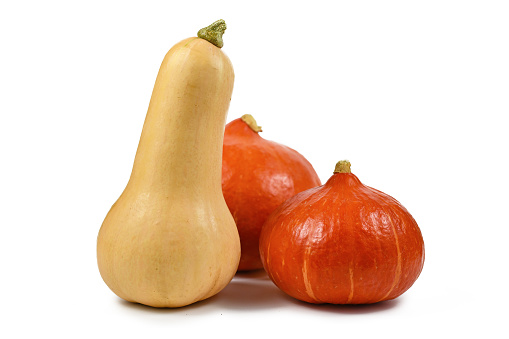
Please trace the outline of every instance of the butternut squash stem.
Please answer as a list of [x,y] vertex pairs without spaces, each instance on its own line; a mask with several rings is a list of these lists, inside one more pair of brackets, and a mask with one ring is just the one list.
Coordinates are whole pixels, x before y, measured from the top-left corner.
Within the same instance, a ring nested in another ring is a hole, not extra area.
[[241,120],[245,122],[253,131],[257,133],[262,132],[262,127],[257,125],[256,121],[252,115],[248,114],[244,114],[241,118]]
[[208,26],[199,30],[197,34],[199,38],[205,39],[216,46],[222,48],[224,44],[222,37],[227,27],[224,20],[220,19]]
[[349,161],[347,160],[342,160],[337,163],[335,167],[334,173],[351,173],[351,165]]

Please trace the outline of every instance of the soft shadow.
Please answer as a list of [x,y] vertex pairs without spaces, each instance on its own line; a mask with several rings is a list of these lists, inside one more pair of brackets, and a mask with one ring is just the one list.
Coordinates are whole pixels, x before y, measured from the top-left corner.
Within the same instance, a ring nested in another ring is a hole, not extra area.
[[277,288],[269,278],[264,270],[248,272],[239,272],[225,289],[211,299],[219,306],[229,309],[241,310],[256,310],[280,307],[288,304],[287,295]]
[[224,309],[245,311],[267,309],[287,305],[290,298],[276,287],[270,279],[264,269],[253,271],[237,273],[229,284],[223,290],[213,297],[179,308],[158,308],[136,303],[129,302],[119,298],[118,299],[119,304],[128,309],[142,312],[158,314],[191,314],[208,313],[212,311],[217,313],[217,309]]
[[263,270],[244,272],[238,272],[233,279],[223,290],[213,297],[179,308],[157,308],[136,303],[129,302],[119,298],[118,301],[124,308],[141,312],[157,314],[201,314],[216,313],[220,310],[254,311],[282,307],[287,307],[291,305],[313,311],[350,315],[365,314],[387,311],[396,307],[402,303],[403,297],[373,304],[361,305],[312,304],[295,299],[284,293],[271,281],[266,272]]
[[246,271],[238,271],[235,276],[235,278],[239,278],[256,279],[269,280],[270,282],[270,279],[264,269],[258,269],[260,270]]
[[148,313],[159,314],[164,314],[189,313],[193,310],[198,309],[207,303],[210,299],[205,300],[194,303],[190,305],[185,306],[176,308],[162,308],[154,307],[138,303],[131,302],[118,298],[118,302],[121,306],[131,310]]
[[298,305],[300,307],[304,307],[314,311],[335,313],[352,315],[373,313],[387,311],[398,306],[402,301],[400,296],[399,298],[391,300],[384,301],[372,304],[350,305],[319,304],[313,304],[297,300],[292,298],[291,303]]

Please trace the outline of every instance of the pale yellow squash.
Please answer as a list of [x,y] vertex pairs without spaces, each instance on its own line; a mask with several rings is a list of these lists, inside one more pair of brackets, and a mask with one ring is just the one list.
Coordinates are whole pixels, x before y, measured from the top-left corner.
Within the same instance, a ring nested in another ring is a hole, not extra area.
[[204,39],[196,37],[183,40],[172,47],[163,60],[155,84],[129,182],[124,191],[108,213],[99,232],[97,246],[97,261],[102,278],[112,291],[125,300],[157,307],[180,307],[214,296],[229,283],[236,272],[240,256],[240,242],[236,226],[223,198],[221,184],[222,147],[224,128],[234,83],[233,67],[228,57],[214,44]]

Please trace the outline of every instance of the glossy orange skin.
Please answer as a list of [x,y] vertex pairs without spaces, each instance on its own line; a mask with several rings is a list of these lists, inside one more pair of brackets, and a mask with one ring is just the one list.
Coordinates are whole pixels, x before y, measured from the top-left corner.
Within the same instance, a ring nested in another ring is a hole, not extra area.
[[297,193],[321,184],[319,179],[311,164],[298,152],[286,146],[264,139],[239,118],[226,125],[223,147],[222,185],[224,197],[237,225],[241,242],[241,257],[238,270],[242,271],[259,269],[263,268],[259,253],[259,238],[262,226],[270,214],[283,202]]
[[291,198],[279,207],[269,218],[263,228],[260,240],[260,252],[264,267],[272,281],[282,290],[294,298],[311,303],[352,304],[368,304],[396,298],[410,288],[420,274],[424,263],[424,244],[421,232],[416,222],[410,214],[398,201],[386,194],[362,184],[353,173],[335,173],[324,185],[301,193]]

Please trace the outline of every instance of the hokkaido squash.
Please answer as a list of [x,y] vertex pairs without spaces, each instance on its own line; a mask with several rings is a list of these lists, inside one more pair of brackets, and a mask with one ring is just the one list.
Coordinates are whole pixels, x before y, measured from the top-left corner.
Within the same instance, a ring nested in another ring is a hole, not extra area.
[[220,50],[222,34],[226,28],[225,22],[221,20],[199,32],[199,37],[185,39],[171,48],[164,58],[156,80],[128,184],[107,215],[100,229],[97,242],[97,259],[101,276],[111,290],[125,300],[156,307],[180,307],[211,297],[223,289],[234,276],[240,259],[240,241],[236,226],[223,197],[221,186],[221,168],[223,133],[234,82],[234,73],[230,59]]
[[246,114],[226,125],[223,147],[223,158],[222,181],[223,193],[227,204],[236,222],[241,242],[241,257],[238,270],[243,271],[259,269],[263,267],[259,253],[259,238],[262,227],[269,215],[285,200],[302,191],[320,185],[320,180],[312,166],[305,157],[293,149],[273,141],[267,140],[260,136],[261,128],[250,114]]
[[368,304],[396,298],[408,290],[420,275],[424,262],[424,244],[421,232],[414,218],[397,200],[386,194],[363,184],[351,171],[349,161],[341,161],[337,164],[334,175],[322,186],[304,191],[285,201],[268,219],[262,230],[260,240],[260,251],[265,270],[279,288],[294,298],[311,303],[352,304]]

